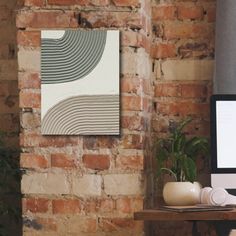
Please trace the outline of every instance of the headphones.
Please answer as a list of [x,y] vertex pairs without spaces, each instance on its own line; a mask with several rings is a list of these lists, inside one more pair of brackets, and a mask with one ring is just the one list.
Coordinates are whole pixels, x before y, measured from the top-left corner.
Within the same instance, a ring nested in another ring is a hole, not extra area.
[[234,196],[230,194],[223,188],[218,187],[216,188],[206,187],[202,189],[201,188],[200,197],[200,203],[214,206],[223,206],[231,204],[236,204],[236,196]]

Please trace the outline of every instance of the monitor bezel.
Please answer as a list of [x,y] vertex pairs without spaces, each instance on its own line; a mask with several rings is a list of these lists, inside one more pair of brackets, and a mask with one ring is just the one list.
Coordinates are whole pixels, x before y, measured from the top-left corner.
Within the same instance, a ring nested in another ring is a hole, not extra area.
[[236,94],[214,94],[216,95],[212,95],[211,98],[210,104],[211,110],[210,115],[211,123],[210,128],[211,126],[211,169],[212,173],[236,173],[236,167],[234,168],[221,168],[217,167],[217,136],[216,117],[216,105],[217,101],[236,101]]

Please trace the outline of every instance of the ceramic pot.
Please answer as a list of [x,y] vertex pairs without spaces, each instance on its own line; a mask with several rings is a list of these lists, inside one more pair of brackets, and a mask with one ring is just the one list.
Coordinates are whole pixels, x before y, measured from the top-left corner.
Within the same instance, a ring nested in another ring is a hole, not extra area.
[[194,205],[200,203],[200,197],[201,185],[197,182],[192,183],[190,182],[170,182],[166,183],[163,189],[163,197],[166,204],[172,206],[185,206]]

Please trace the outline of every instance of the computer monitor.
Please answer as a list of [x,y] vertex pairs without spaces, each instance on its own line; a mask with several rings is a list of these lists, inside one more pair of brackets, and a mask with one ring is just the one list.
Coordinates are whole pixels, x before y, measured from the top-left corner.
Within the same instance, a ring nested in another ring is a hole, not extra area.
[[211,183],[212,187],[222,187],[226,189],[232,193],[235,193],[236,187],[236,95],[228,95],[213,95],[211,98],[211,167],[212,171],[211,178]]

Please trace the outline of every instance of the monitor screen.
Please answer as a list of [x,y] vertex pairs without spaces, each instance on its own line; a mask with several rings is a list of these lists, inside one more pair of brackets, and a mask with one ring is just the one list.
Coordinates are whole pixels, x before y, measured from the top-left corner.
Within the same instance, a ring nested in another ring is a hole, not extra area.
[[212,173],[236,173],[236,95],[213,95],[211,99],[211,136],[212,158]]

